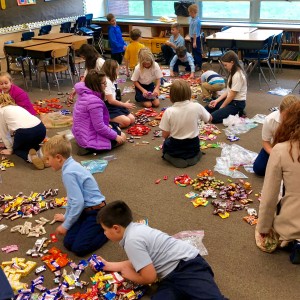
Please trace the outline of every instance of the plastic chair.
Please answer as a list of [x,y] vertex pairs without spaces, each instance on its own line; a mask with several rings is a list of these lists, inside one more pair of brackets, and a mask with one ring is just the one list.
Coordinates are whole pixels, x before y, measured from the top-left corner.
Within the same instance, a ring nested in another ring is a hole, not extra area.
[[39,31],[39,35],[38,33],[39,36],[47,34],[49,34],[52,28],[52,25],[45,25],[41,27]]
[[70,33],[71,31],[71,22],[65,22],[61,24],[60,29],[60,33]]
[[102,55],[104,54],[103,35],[102,27],[98,25],[94,24],[91,23],[93,18],[93,14],[91,13],[92,14],[87,14],[85,15],[86,19],[86,26],[92,30],[93,30],[93,45],[98,48]]
[[[80,67],[81,63],[85,63],[85,59],[81,57],[77,56],[76,55],[76,50],[78,50],[82,45],[86,43],[86,41],[80,41],[72,43],[71,47],[72,51],[72,56],[73,62],[75,69],[75,76],[79,77],[78,78],[78,82],[80,79]],[[75,66],[78,65],[78,68]]]
[[[294,88],[293,87],[292,94],[294,92],[298,85],[300,85],[300,78],[297,83]],[[299,92],[300,94],[300,89]]]
[[28,32],[26,32],[22,33],[21,41],[25,41],[33,39],[31,38],[34,37],[35,33],[30,31]]
[[87,27],[86,17],[84,16],[78,17],[75,24],[75,31],[74,29],[75,34],[87,36],[93,36],[93,30],[92,30]]
[[273,70],[274,68],[274,74],[276,71],[276,64],[278,64],[278,68],[280,66],[282,72],[282,48],[283,32],[276,36],[276,39],[274,49],[271,53],[271,58],[273,61],[274,65]]
[[[59,49],[51,51],[52,64],[47,64],[47,61],[44,61],[44,66],[39,68],[39,75],[43,72],[45,72],[47,84],[48,86],[49,94],[51,93],[49,80],[48,75],[48,73],[53,74],[54,77],[58,88],[59,93],[60,91],[60,87],[59,82],[57,77],[57,73],[67,72],[70,77],[73,87],[73,80],[72,75],[70,70],[69,57],[69,47],[65,48]],[[64,59],[65,63],[63,63],[58,59]],[[41,75],[40,78],[40,88],[42,88],[41,79]]]

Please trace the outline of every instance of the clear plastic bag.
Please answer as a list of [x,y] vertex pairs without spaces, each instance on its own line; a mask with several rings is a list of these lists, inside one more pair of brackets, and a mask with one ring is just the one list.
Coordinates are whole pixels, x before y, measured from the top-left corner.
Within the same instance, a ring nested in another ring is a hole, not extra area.
[[283,96],[285,96],[293,92],[292,91],[291,89],[286,89],[279,87],[274,88],[276,89],[270,90],[269,89],[268,94]]
[[214,170],[224,175],[234,178],[249,178],[241,172],[236,169],[240,166],[252,165],[258,154],[242,147],[238,145],[234,144],[233,145],[223,144],[223,148],[221,153],[221,157],[217,157],[216,161],[216,165],[214,166]]
[[101,160],[97,159],[99,160],[91,160],[81,161],[81,164],[88,170],[93,174],[96,173],[100,173],[104,172],[105,169],[108,164],[108,161],[106,160]]
[[197,230],[195,231],[182,231],[172,236],[174,237],[174,238],[182,240],[187,242],[198,249],[201,256],[208,255],[208,252],[202,241],[204,236],[204,231],[202,230]]
[[258,124],[254,123],[254,121],[248,118],[242,118],[237,115],[233,116],[234,115],[230,115],[229,117],[223,120],[223,124],[224,126],[228,126],[228,128],[224,129],[225,134],[228,136],[233,135],[237,135],[248,132],[249,130],[258,126]]
[[254,122],[258,123],[263,124],[266,117],[266,115],[262,114],[256,114],[253,118],[249,119],[253,122]]

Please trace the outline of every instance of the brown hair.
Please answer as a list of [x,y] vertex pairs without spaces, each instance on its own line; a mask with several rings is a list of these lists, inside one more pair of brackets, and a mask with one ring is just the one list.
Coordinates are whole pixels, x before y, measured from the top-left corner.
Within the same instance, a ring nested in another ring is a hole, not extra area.
[[155,62],[153,54],[150,50],[149,48],[145,47],[140,49],[138,56],[140,67],[141,72],[144,69],[143,64],[145,62],[149,62],[151,63],[151,67],[153,66]]
[[43,153],[44,154],[48,153],[47,154],[52,156],[53,157],[59,154],[65,158],[66,159],[70,157],[71,155],[72,149],[71,142],[67,139],[66,135],[56,135],[52,137],[43,145],[42,149]]
[[[98,71],[94,69],[91,69],[87,74],[84,80],[86,87],[92,90],[97,92],[102,93],[102,94],[104,98],[104,92],[105,88],[103,88],[103,86],[102,82],[106,80],[106,76],[104,72],[102,71]],[[104,99],[103,97],[102,99]]]
[[172,84],[170,88],[170,100],[172,103],[185,101],[186,100],[190,100],[191,98],[191,90],[190,86],[187,81],[186,81],[182,79],[176,79]]
[[232,78],[235,73],[240,70],[240,71],[244,73],[243,67],[241,65],[239,59],[237,55],[234,51],[230,50],[229,50],[221,57],[221,61],[229,63],[229,62],[233,62],[233,65],[230,73],[230,77],[228,83],[229,88],[231,88],[232,84]]
[[7,93],[0,93],[0,107],[4,107],[10,105],[16,105],[16,104],[12,97]]
[[176,55],[179,57],[177,58],[182,58],[186,56],[187,50],[185,46],[180,46],[176,48]]
[[212,64],[208,62],[204,62],[202,65],[202,70],[205,71],[212,70]]
[[198,5],[197,4],[193,4],[188,7],[188,12],[193,12],[198,13]]
[[96,66],[96,62],[99,57],[101,57],[99,53],[94,46],[93,46],[89,44],[84,44],[78,49],[77,54],[80,56],[84,57],[85,61],[85,66],[87,70],[90,70],[95,68]]
[[111,13],[110,13],[108,14],[107,14],[106,18],[109,23],[114,17],[115,19],[115,16]]
[[141,30],[139,29],[135,29],[131,30],[130,34],[130,38],[134,41],[138,40],[139,37],[140,39],[142,32],[141,34]]
[[117,73],[118,66],[119,66],[117,61],[113,59],[107,59],[104,63],[102,67],[101,71],[103,71],[109,79],[113,82],[117,79],[118,74]]
[[292,155],[292,148],[295,143],[298,147],[298,156],[297,161],[300,162],[300,102],[298,101],[297,101],[288,108],[285,112],[282,117],[282,120],[280,124],[275,133],[275,135],[273,145],[274,146],[278,143],[280,143],[288,141],[290,142],[290,148],[289,153],[294,163],[294,159]]
[[289,108],[290,106],[300,100],[297,97],[293,95],[288,95],[286,96],[285,96],[280,104],[279,108],[280,112],[282,112]]

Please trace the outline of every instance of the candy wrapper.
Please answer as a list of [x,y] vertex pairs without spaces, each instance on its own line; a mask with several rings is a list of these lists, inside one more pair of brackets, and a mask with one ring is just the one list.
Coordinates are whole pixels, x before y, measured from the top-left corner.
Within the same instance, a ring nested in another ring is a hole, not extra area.
[[93,174],[96,173],[100,173],[104,172],[104,171],[108,164],[108,162],[107,160],[103,160],[98,159],[94,160],[91,160],[81,161],[81,164],[88,170]]
[[98,259],[96,254],[93,254],[88,260],[89,263],[92,268],[98,272],[102,270],[103,270],[104,265],[105,266],[103,262],[99,260]]
[[173,235],[174,238],[182,240],[187,242],[195,247],[199,250],[199,253],[201,256],[208,255],[208,252],[206,248],[202,242],[204,235],[204,231],[202,230],[197,230],[195,231],[183,231]]

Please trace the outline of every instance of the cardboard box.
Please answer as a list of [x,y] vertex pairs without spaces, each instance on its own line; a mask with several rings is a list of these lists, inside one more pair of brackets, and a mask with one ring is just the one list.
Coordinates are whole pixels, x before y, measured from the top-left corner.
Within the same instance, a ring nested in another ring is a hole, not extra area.
[[151,40],[153,41],[152,42],[151,51],[154,53],[159,53],[163,51],[161,51],[161,47],[164,43],[170,39],[167,38],[155,38]]
[[158,30],[158,28],[154,27],[135,26],[132,26],[132,31],[133,29],[137,29],[141,30],[142,34],[142,37],[145,38],[154,37],[159,35]]
[[177,23],[181,25],[188,25],[190,22],[190,17],[177,16]]

